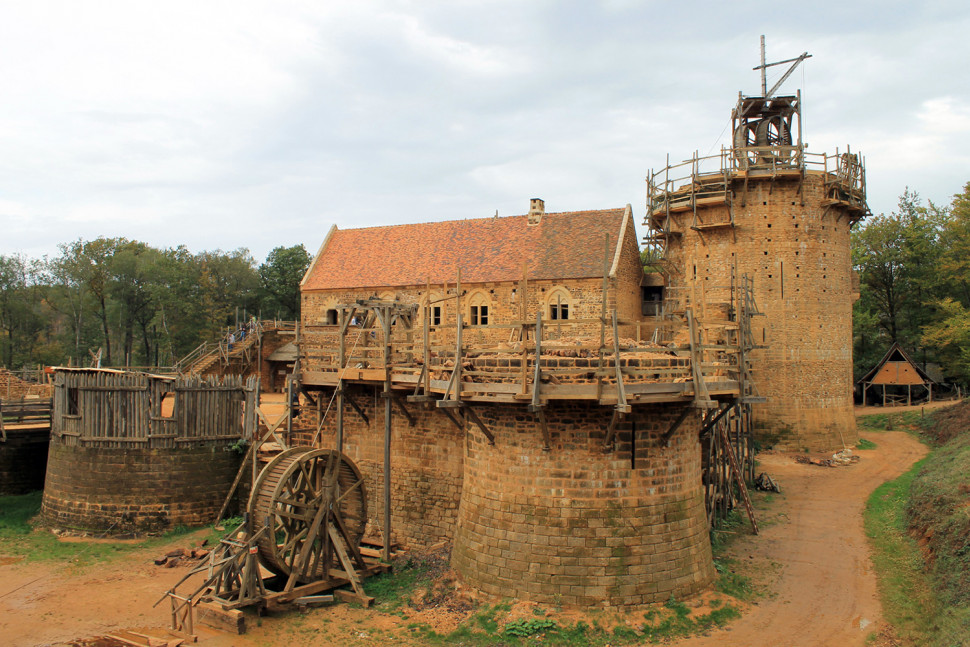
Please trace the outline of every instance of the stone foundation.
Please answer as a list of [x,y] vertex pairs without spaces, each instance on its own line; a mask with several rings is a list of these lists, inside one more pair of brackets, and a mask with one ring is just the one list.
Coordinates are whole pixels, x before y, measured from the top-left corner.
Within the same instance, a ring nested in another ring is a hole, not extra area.
[[241,458],[237,452],[226,451],[224,443],[164,449],[86,447],[66,446],[55,438],[51,443],[42,509],[44,522],[55,527],[110,534],[160,532],[179,526],[199,526],[213,522],[238,470]]
[[[475,424],[462,433],[441,411],[407,405],[418,424],[411,427],[395,407],[392,419],[392,538],[407,548],[421,549],[442,541],[453,542],[452,564],[467,584],[490,595],[581,607],[637,605],[695,594],[711,584],[714,574],[700,472],[699,418],[691,415],[666,444],[661,438],[682,409],[671,404],[639,408],[618,426],[616,448],[604,453],[602,445],[613,410],[594,403],[550,403],[545,413],[551,436],[551,451],[542,451],[542,435],[535,418],[524,405],[484,404],[474,407],[496,438],[492,446]],[[345,408],[345,453],[360,467],[367,481],[371,523],[380,527],[383,507],[383,400],[376,388],[356,385],[347,389],[368,418],[366,423],[348,404]],[[333,446],[336,412],[332,409],[324,425],[323,447]],[[309,443],[313,435],[303,431],[295,441]]]
[[660,438],[679,412],[679,408],[659,405],[633,415],[621,426],[616,450],[606,453],[601,446],[612,411],[594,404],[551,404],[545,414],[551,437],[551,451],[542,451],[542,435],[532,417],[522,406],[486,407],[481,415],[497,438],[492,447],[478,434],[468,434],[464,484],[452,562],[468,583],[491,595],[526,599],[542,603],[586,607],[641,605],[694,594],[709,586],[714,574],[700,475],[700,450],[696,417],[684,423],[666,447]]

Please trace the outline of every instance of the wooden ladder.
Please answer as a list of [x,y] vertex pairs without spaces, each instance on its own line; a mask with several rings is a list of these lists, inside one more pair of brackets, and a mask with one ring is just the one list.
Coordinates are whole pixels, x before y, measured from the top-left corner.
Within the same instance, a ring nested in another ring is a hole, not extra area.
[[759,535],[759,530],[742,472],[730,441],[726,427],[722,426],[719,431],[723,446],[728,456],[735,479],[740,491],[741,497],[752,525],[754,535]]

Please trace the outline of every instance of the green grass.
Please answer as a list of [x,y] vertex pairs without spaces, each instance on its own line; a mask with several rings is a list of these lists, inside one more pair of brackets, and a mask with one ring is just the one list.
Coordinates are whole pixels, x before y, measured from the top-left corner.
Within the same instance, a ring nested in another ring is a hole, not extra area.
[[856,445],[856,449],[863,450],[872,450],[877,448],[877,444],[867,439],[860,438]]
[[387,612],[393,612],[409,602],[416,589],[429,587],[431,582],[430,565],[420,561],[409,560],[403,564],[397,565],[392,572],[384,573],[367,579],[364,584],[367,595],[375,598],[375,605],[381,610]]
[[897,479],[880,485],[869,497],[865,513],[865,529],[872,548],[872,559],[879,578],[879,585],[884,614],[902,639],[917,644],[931,632],[933,618],[939,611],[939,606],[928,580],[924,574],[925,562],[917,544],[907,531],[905,507],[913,480],[927,460],[923,459]]
[[[865,515],[865,526],[872,548],[872,559],[878,575],[884,614],[904,644],[937,647],[970,644],[970,620],[968,534],[970,527],[966,506],[959,505],[961,486],[967,478],[966,465],[970,458],[970,440],[963,436],[961,447],[948,447],[933,452],[900,477],[877,488],[869,498]],[[920,528],[933,527],[933,541],[941,544],[934,551],[935,559],[932,565],[927,564],[924,554],[909,530],[914,522]]]
[[925,424],[927,419],[917,410],[902,411],[873,414],[857,417],[857,426],[860,431],[871,430],[883,431],[888,430],[899,430],[910,431],[919,429]]
[[[60,561],[75,566],[84,566],[104,561],[139,550],[162,546],[195,530],[184,528],[178,528],[161,536],[151,537],[135,542],[97,542],[63,542],[47,529],[34,527],[33,520],[41,510],[42,492],[34,492],[24,495],[0,496],[0,554],[8,556],[21,557],[28,561]],[[210,544],[217,540],[221,533],[210,530]]]

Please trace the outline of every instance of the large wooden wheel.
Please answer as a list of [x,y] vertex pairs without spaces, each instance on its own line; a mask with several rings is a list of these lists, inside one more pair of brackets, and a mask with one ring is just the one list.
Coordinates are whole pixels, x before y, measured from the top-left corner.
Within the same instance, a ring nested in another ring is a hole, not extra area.
[[259,556],[263,566],[280,575],[292,576],[295,570],[297,581],[308,582],[325,577],[335,559],[331,527],[357,551],[366,523],[366,494],[363,477],[357,467],[348,457],[334,450],[297,447],[280,453],[262,470],[255,483],[248,505],[254,532],[269,525],[258,541]]

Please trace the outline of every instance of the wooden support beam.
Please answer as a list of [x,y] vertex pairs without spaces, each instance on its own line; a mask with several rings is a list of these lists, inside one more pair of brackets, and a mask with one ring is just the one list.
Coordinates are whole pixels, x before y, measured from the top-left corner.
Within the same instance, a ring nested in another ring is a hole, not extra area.
[[702,365],[702,357],[699,348],[698,330],[693,315],[692,309],[688,308],[686,312],[690,339],[691,367],[692,371],[694,391],[694,402],[696,407],[701,408],[713,408],[718,405],[712,400],[711,400],[703,374]]
[[414,427],[416,424],[416,420],[412,414],[408,411],[401,397],[397,395],[391,395],[394,402],[397,406],[400,411],[405,417],[408,421],[409,427]]
[[759,528],[754,513],[742,472],[736,455],[731,444],[726,428],[722,428],[720,432],[724,448],[728,457],[730,466],[752,526],[753,534],[759,535]]
[[689,406],[685,406],[681,413],[664,435],[660,438],[665,446],[669,447],[670,441],[673,435],[694,409]]
[[[390,339],[391,333],[390,308],[375,308],[375,312],[384,311],[383,321],[384,361],[385,376],[384,383],[385,409],[384,424],[383,459],[383,517],[384,553],[383,558],[385,562],[390,562],[391,531],[391,450],[392,416],[391,402],[392,398],[392,385],[390,368],[391,344]],[[363,590],[358,583],[354,588],[358,595],[363,596]]]
[[622,413],[630,413],[632,408],[628,405],[622,375],[619,343],[618,322],[615,308],[612,312],[612,326],[614,346],[614,363],[617,394],[617,401],[616,410]]
[[623,414],[618,409],[614,408],[613,414],[610,422],[607,428],[607,432],[604,441],[604,449],[608,450],[612,448],[617,426]]
[[319,407],[318,402],[311,392],[306,388],[306,386],[301,383],[299,385],[299,392],[303,394],[307,399],[314,407]]
[[468,417],[479,427],[488,440],[490,445],[494,445],[494,436],[472,407],[466,403],[463,409]]
[[[284,588],[284,592],[291,592],[298,580],[306,575],[307,562],[311,554],[315,543],[324,523],[328,518],[330,512],[336,478],[336,469],[333,462],[334,456],[330,454],[325,474],[333,474],[331,481],[325,484],[320,503],[308,528],[300,552],[291,565],[291,571]],[[330,525],[328,520],[326,526]]]
[[541,407],[540,393],[541,365],[541,350],[542,328],[542,312],[537,312],[535,332],[535,361],[533,382],[532,387],[533,389],[530,410],[537,407]]
[[551,451],[551,438],[545,418],[543,405],[535,405],[529,404],[529,410],[534,413],[539,423],[542,434],[544,446],[542,448],[543,451]]
[[369,418],[363,410],[343,388],[339,390],[338,395],[342,396],[343,400],[349,404],[362,419],[366,425],[369,425]]
[[464,422],[460,420],[452,411],[451,408],[440,408],[439,410],[443,412],[452,422],[458,429],[464,431]]
[[714,427],[720,419],[735,407],[737,403],[729,403],[715,413],[712,410],[711,414],[706,417],[702,428],[699,434],[700,439],[701,438],[705,437]]

